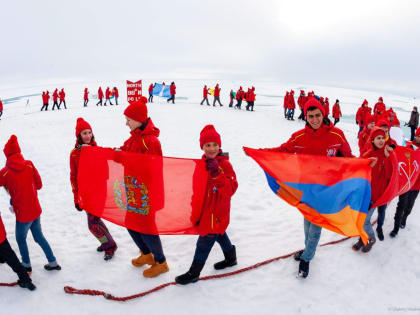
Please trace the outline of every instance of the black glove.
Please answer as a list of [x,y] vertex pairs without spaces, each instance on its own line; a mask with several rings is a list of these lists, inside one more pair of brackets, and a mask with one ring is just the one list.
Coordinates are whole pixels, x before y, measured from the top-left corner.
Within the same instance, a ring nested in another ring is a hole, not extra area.
[[78,211],[83,211],[82,207],[81,209],[78,203],[77,204],[76,202],[75,207]]

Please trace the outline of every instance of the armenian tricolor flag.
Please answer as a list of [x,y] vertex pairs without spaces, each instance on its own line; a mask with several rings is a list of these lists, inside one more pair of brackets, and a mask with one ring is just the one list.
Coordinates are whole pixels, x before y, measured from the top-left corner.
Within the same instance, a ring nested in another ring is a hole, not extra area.
[[245,153],[256,161],[265,172],[269,186],[275,194],[299,210],[307,220],[337,233],[347,236],[360,236],[366,244],[368,237],[363,228],[364,223],[369,207],[371,196],[371,169],[368,164],[372,161],[365,159],[306,155],[274,152],[260,149],[244,148]]

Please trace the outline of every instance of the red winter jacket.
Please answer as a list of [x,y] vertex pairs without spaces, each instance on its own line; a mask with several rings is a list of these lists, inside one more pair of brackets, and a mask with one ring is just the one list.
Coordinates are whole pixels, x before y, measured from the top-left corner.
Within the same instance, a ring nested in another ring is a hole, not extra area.
[[[70,156],[70,180],[74,197],[74,202],[75,204],[79,203],[78,189],[78,185],[77,180],[80,157],[82,146],[78,143],[76,142],[75,148],[71,151]],[[89,145],[96,146],[96,142],[93,142]]]
[[98,89],[98,97],[99,99],[103,99],[104,95],[102,90],[101,87]]
[[56,89],[53,94],[53,101],[56,102],[57,102],[58,98],[58,93]]
[[42,100],[43,104],[46,104],[47,103],[46,98],[46,94],[42,94]]
[[6,162],[6,166],[0,171],[0,186],[6,187],[10,195],[16,216],[16,220],[22,223],[26,223],[36,220],[41,214],[42,210],[38,200],[37,191],[42,188],[42,182],[39,174],[32,162],[28,160],[24,160],[23,156],[19,153],[14,154],[9,156]]
[[207,98],[208,96],[208,89],[209,88],[205,87],[203,89],[203,98]]
[[50,97],[50,96],[48,91],[47,90],[46,97],[46,102],[48,105]]
[[105,93],[105,97],[106,99],[110,99],[111,93],[109,88],[107,88]]
[[361,156],[365,149],[366,143],[369,139],[371,130],[366,127],[368,126],[365,126],[363,130],[359,135],[359,139],[358,143],[360,155]]
[[333,109],[333,118],[337,119],[341,117],[342,115],[340,107],[338,104],[334,104]]
[[353,157],[350,147],[342,131],[334,126],[330,121],[328,124],[323,124],[319,129],[315,130],[313,129],[307,124],[304,129],[295,132],[287,142],[278,147],[267,149],[267,150],[271,151],[304,154],[331,156]]
[[297,102],[298,102],[299,107],[300,107],[303,111],[304,107],[305,102],[306,104],[307,98],[304,94],[302,96],[302,93],[299,97]]
[[115,88],[114,90],[113,88],[114,97],[117,98],[119,97],[119,92],[117,88]]
[[2,219],[0,214],[0,244],[4,242],[6,239],[6,232]]
[[243,99],[243,97],[244,91],[241,89],[239,89],[236,94],[236,99],[239,100]]
[[220,97],[220,89],[218,85],[217,84],[214,90],[214,97]]
[[325,101],[324,103],[325,109],[325,116],[328,117],[330,113],[330,110],[329,101]]
[[[362,151],[360,152],[361,156],[363,155],[372,148],[372,145],[368,138],[366,141],[365,146],[364,146]],[[386,140],[385,146],[386,145],[387,145],[395,148],[397,145],[396,141],[388,137]]]
[[176,94],[176,88],[175,84],[171,84],[170,87],[170,94],[171,96]]
[[3,104],[1,100],[0,101],[0,111],[3,111]]
[[151,119],[149,117],[145,127],[142,131],[140,128],[138,128],[131,132],[131,137],[125,141],[123,146],[119,148],[123,151],[138,153],[148,154],[152,154],[162,156],[161,142],[157,139],[161,131],[155,127]]
[[152,83],[151,85],[150,83],[148,91],[150,95],[152,92],[154,87]]
[[377,201],[381,196],[387,187],[391,178],[393,166],[390,158],[386,158],[384,153],[385,147],[381,149],[375,149],[370,142],[370,149],[362,155],[363,158],[376,157],[378,160],[376,164],[372,169],[371,190],[372,188],[371,197],[371,202],[373,203]]
[[288,103],[288,107],[286,108],[291,109],[295,109],[296,107],[294,96],[293,94],[289,94]]
[[249,92],[249,101],[251,102],[255,102],[256,97],[255,93],[253,89],[252,88]]
[[88,93],[89,93],[87,89],[84,91],[84,100],[88,100]]
[[384,112],[385,114],[386,109],[386,105],[382,102],[377,102],[374,106],[374,115],[380,114],[379,113],[379,112],[383,114]]
[[[201,236],[204,236],[210,234],[224,234],[229,224],[230,214],[230,204],[232,195],[235,193],[238,187],[238,183],[236,179],[236,175],[229,160],[228,156],[221,153],[215,158],[219,164],[220,173],[217,177],[213,178],[209,175],[207,182],[206,192],[204,200],[198,229]],[[201,159],[205,159],[204,155]]]
[[286,92],[286,95],[284,97],[283,107],[286,108],[288,108],[289,104],[289,92]]
[[[418,144],[414,141],[412,142],[410,141],[406,143],[406,147],[414,150],[415,151],[420,150],[420,144]],[[420,175],[417,180],[414,184],[411,189],[413,191],[419,191],[420,189]]]
[[368,107],[367,106],[365,107],[362,105],[358,110],[356,116],[356,121],[359,125],[359,126],[363,127],[366,125],[367,115],[370,114],[371,109]]
[[65,99],[65,93],[63,89],[61,92],[60,90],[59,96],[60,100],[64,101]]

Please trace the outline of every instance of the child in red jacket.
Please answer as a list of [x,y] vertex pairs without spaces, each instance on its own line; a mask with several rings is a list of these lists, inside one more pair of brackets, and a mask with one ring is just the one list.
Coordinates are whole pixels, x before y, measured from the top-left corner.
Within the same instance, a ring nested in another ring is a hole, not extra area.
[[[371,206],[379,199],[389,183],[392,175],[392,163],[389,157],[393,149],[386,144],[386,133],[379,127],[373,127],[369,140],[371,148],[363,154],[362,158],[371,158],[375,161],[371,164],[372,168],[372,175],[371,186],[372,190],[371,195]],[[364,246],[361,239],[359,238],[358,242],[353,245],[353,250],[358,251],[361,247],[363,252],[369,252],[376,241],[374,232],[370,220],[374,212],[375,208],[370,208],[366,217],[364,225],[364,229],[369,236],[368,244]],[[380,214],[378,210],[378,226],[380,219]],[[380,238],[380,234],[377,228],[378,238]],[[381,232],[382,230],[382,224],[381,226]]]
[[28,272],[32,271],[28,248],[26,240],[28,231],[31,230],[34,239],[41,247],[47,257],[48,263],[43,267],[47,270],[62,270],[58,264],[49,244],[42,233],[40,217],[42,211],[38,200],[37,191],[42,188],[42,182],[39,173],[32,162],[23,158],[16,136],[12,135],[4,147],[4,153],[7,159],[5,167],[0,172],[0,186],[5,186],[11,197],[11,201],[16,218],[16,238],[22,258],[22,264]]
[[23,288],[27,288],[32,291],[36,289],[36,288],[29,276],[25,268],[19,261],[15,253],[11,247],[6,237],[6,233],[0,214],[0,263],[7,263],[18,276],[19,278],[18,285]]
[[[93,136],[91,125],[82,118],[78,118],[76,126],[76,137],[77,139],[75,147],[71,152],[70,157],[70,179],[74,196],[75,207],[78,211],[82,211],[79,205],[78,188],[77,177],[81,151],[82,147],[87,145],[96,146],[94,135]],[[98,217],[86,212],[87,214],[88,226],[89,230],[98,240],[101,244],[97,249],[98,252],[105,251],[104,260],[111,260],[117,248],[117,245],[102,220]]]
[[231,244],[226,232],[229,223],[230,211],[230,203],[232,195],[236,192],[238,185],[235,173],[230,162],[227,154],[222,153],[220,136],[215,129],[213,125],[206,125],[200,133],[200,146],[204,153],[203,158],[206,163],[206,168],[209,174],[207,182],[207,193],[203,205],[201,215],[197,223],[200,235],[197,242],[194,258],[189,271],[182,275],[176,277],[175,281],[179,284],[186,284],[198,281],[199,276],[202,269],[215,242],[218,242],[224,252],[225,259],[215,264],[214,267],[217,270],[236,265],[237,263],[235,246]]

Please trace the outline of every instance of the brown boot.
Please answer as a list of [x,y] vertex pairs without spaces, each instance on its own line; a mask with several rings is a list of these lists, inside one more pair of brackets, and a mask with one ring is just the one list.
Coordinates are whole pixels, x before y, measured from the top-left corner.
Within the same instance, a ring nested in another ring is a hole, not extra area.
[[155,263],[152,253],[145,255],[140,251],[140,256],[136,258],[132,259],[132,262],[133,266],[137,267],[141,267],[147,264],[148,265],[154,265]]
[[156,277],[161,274],[169,271],[169,268],[166,261],[162,263],[161,264],[156,262],[149,268],[145,270],[144,271],[143,273],[144,277],[151,278]]

